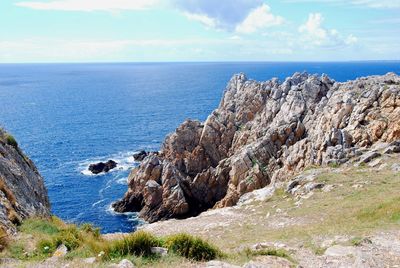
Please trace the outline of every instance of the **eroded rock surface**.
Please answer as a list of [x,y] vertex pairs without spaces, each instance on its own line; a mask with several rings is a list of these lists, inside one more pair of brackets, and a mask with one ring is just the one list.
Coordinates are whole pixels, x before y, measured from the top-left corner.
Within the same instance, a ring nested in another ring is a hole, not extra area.
[[282,181],[311,165],[325,165],[346,163],[351,158],[359,157],[368,148],[378,142],[389,143],[400,139],[400,77],[392,73],[382,76],[372,76],[343,83],[337,83],[325,75],[320,77],[303,73],[296,73],[281,83],[276,78],[265,82],[249,81],[244,74],[235,75],[228,84],[218,109],[214,110],[204,123],[193,120],[187,120],[166,138],[159,155],[151,155],[145,158],[139,167],[135,168],[129,176],[129,188],[123,199],[113,205],[114,209],[119,212],[140,211],[140,216],[150,222],[171,218],[178,218],[196,214],[212,207],[225,207],[235,205],[241,196],[256,189],[262,188],[278,180]]
[[35,166],[31,160],[25,156],[13,138],[7,133],[0,128],[0,228],[4,229],[10,234],[17,232],[15,224],[19,223],[24,219],[28,217],[39,216],[50,216],[50,206],[46,188],[45,188],[43,180]]

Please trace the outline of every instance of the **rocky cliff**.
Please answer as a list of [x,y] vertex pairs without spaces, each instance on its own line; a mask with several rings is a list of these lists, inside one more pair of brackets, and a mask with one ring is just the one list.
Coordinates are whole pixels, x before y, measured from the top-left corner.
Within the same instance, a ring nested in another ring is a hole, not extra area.
[[15,225],[25,218],[35,216],[50,216],[50,206],[46,189],[44,185],[43,180],[32,161],[25,156],[12,136],[0,128],[0,228],[2,228],[8,233],[15,233],[16,229]]
[[140,166],[132,170],[129,179],[129,188],[123,199],[112,205],[117,212],[140,211],[140,216],[150,222],[171,218],[187,217],[213,207],[223,207],[235,205],[242,195],[280,180],[284,180],[308,166],[315,165],[337,165],[359,156],[367,148],[378,142],[390,142],[400,139],[400,77],[392,73],[382,76],[372,76],[343,83],[336,82],[325,75],[320,77],[303,73],[296,73],[281,83],[277,79],[261,82],[250,80],[243,74],[235,75],[228,84],[221,102],[204,123],[192,120],[187,120],[166,138],[159,155],[150,155],[144,159]]

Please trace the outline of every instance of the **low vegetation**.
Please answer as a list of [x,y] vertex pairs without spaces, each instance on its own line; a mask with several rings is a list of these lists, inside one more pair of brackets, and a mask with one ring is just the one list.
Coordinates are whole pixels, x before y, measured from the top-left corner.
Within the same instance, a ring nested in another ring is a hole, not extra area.
[[197,261],[207,261],[215,259],[223,256],[222,252],[218,248],[211,244],[205,241],[200,238],[191,236],[187,234],[181,233],[168,237],[165,243],[166,247],[171,251],[180,256]]
[[16,148],[18,147],[18,143],[17,142],[13,136],[9,134],[6,134],[6,138],[5,136],[6,142],[7,144],[12,146]]
[[[114,262],[126,258],[132,260],[136,265],[156,267],[163,263],[172,263],[174,264],[195,261],[205,261],[223,257],[221,250],[211,244],[200,238],[191,236],[187,234],[182,234],[166,237],[159,238],[147,232],[139,231],[130,234],[119,239],[109,241],[104,239],[101,235],[99,229],[89,224],[78,225],[65,223],[56,217],[48,219],[29,219],[23,222],[19,227],[19,237],[9,243],[5,233],[0,233],[1,237],[0,242],[3,247],[3,252],[0,253],[0,257],[7,257],[17,259],[28,263],[40,261],[44,260],[52,256],[60,245],[65,245],[69,251],[65,257],[68,260],[96,257],[98,261],[103,263]],[[161,256],[151,252],[152,247],[167,247],[169,254],[161,259]]]

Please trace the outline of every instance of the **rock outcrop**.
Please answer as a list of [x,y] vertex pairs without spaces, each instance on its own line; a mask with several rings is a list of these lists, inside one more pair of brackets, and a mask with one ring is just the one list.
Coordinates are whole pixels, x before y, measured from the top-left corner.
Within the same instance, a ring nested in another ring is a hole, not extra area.
[[117,167],[117,163],[116,162],[112,160],[108,160],[107,162],[101,162],[89,165],[88,170],[94,174],[98,174],[103,172],[106,173],[113,169]]
[[244,74],[235,75],[228,84],[221,102],[204,123],[192,120],[187,120],[166,138],[159,155],[151,155],[145,158],[139,167],[133,169],[129,177],[129,188],[123,199],[113,204],[114,209],[119,212],[140,211],[140,216],[150,222],[171,218],[187,217],[213,207],[223,207],[235,205],[241,196],[256,189],[262,188],[278,180],[285,180],[310,165],[321,165],[340,164],[360,155],[368,148],[378,142],[391,142],[400,139],[400,77],[392,73],[382,76],[372,76],[343,83],[337,83],[324,74],[320,77],[303,73],[296,73],[281,83],[276,78],[265,82],[249,81]]
[[16,232],[16,225],[25,218],[37,216],[44,217],[50,216],[50,205],[46,189],[42,178],[32,161],[25,156],[12,136],[0,128],[0,228],[4,229],[7,233],[12,234]]

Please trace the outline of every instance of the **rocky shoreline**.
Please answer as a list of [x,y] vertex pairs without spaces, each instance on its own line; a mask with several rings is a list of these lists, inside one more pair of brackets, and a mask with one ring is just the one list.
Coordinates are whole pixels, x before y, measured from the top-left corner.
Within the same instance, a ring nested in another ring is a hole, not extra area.
[[112,205],[117,212],[139,211],[141,217],[150,222],[174,218],[182,218],[194,215],[211,208],[229,207],[235,205],[241,196],[254,190],[262,188],[276,181],[284,181],[307,167],[315,165],[338,165],[360,156],[373,145],[379,142],[389,143],[400,139],[400,77],[392,72],[382,76],[371,76],[343,83],[337,83],[324,74],[320,77],[303,73],[296,73],[281,83],[276,78],[263,82],[251,81],[243,74],[235,75],[228,84],[218,109],[214,110],[204,123],[194,120],[187,120],[166,138],[159,155],[150,155],[145,157],[139,167],[133,169],[129,176],[129,187],[124,197]]

